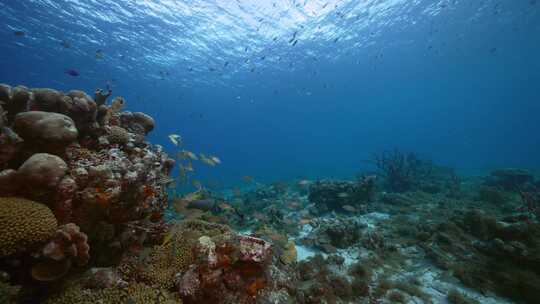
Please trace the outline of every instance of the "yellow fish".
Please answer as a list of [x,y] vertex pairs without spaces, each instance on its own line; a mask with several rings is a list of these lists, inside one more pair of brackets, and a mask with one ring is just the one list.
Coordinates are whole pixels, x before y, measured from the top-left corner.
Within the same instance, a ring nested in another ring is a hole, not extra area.
[[234,210],[234,208],[230,205],[226,203],[223,203],[219,204],[220,209],[225,210]]
[[180,135],[175,134],[171,134],[168,136],[171,142],[176,146],[179,146],[177,145],[181,144],[182,138]]
[[207,158],[204,154],[200,153],[202,154],[199,154],[199,159],[204,163],[210,166],[214,166],[217,164],[214,161],[209,158]]
[[124,98],[117,96],[119,97],[115,97],[112,101],[110,109],[113,112],[111,113],[115,113],[119,111],[124,107],[125,103],[125,102]]
[[343,207],[342,205],[342,209],[346,211],[354,213],[357,212],[357,209],[354,207],[350,205],[344,205]]
[[188,163],[185,167],[184,165],[184,167],[187,172],[194,172],[194,169],[191,161],[189,162]]
[[211,160],[216,164],[221,164],[221,160],[217,157],[215,156],[211,156],[210,159]]
[[185,150],[182,150],[177,154],[178,158],[183,159],[199,160],[198,159],[198,158],[193,152]]

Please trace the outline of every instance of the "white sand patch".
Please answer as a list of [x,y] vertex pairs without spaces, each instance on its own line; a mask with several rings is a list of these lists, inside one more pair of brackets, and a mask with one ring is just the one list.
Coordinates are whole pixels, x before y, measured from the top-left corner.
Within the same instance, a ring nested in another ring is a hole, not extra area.
[[372,229],[376,228],[376,225],[381,222],[384,221],[388,220],[390,217],[390,215],[385,213],[376,212],[372,212],[367,214],[361,215],[357,218],[358,223],[365,225],[367,228]]
[[300,245],[296,245],[297,257],[297,261],[299,262],[307,259],[316,255],[317,253],[317,252],[305,246]]
[[425,272],[420,276],[418,278],[422,285],[421,289],[428,294],[431,295],[435,303],[449,303],[446,297],[449,291],[455,289],[468,297],[476,300],[483,304],[509,304],[513,302],[507,300],[496,296],[497,295],[490,294],[487,296],[483,295],[476,291],[465,287],[459,284],[447,282],[440,279],[439,278],[442,273],[442,270],[427,268]]

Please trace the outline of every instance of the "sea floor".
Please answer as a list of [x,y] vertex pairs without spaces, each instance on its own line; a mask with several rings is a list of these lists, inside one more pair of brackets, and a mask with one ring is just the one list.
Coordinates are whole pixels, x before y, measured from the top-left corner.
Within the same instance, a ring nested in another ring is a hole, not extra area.
[[[534,246],[517,236],[509,236],[505,231],[524,229],[528,224],[518,219],[521,201],[515,193],[502,191],[486,194],[481,185],[481,179],[473,178],[467,194],[451,198],[443,194],[418,191],[402,193],[380,193],[362,209],[356,207],[338,211],[320,212],[310,193],[295,192],[291,187],[270,198],[261,198],[265,202],[249,200],[252,193],[244,193],[243,201],[254,204],[254,208],[245,207],[249,224],[240,223],[242,233],[265,238],[275,243],[294,242],[299,279],[299,290],[309,297],[311,284],[320,284],[330,295],[313,296],[314,303],[445,303],[533,303],[527,295],[522,298],[519,292],[535,286],[520,286],[518,281],[525,277],[510,278],[505,268],[519,268],[519,253],[508,246]],[[341,277],[351,284],[352,292],[331,290],[349,288],[332,286],[327,277]],[[488,268],[500,259],[511,261],[492,273]],[[361,285],[359,281],[365,284],[365,289],[360,296],[355,296],[354,289]],[[302,276],[302,265],[306,265],[315,273]],[[499,283],[515,287],[518,291],[507,289],[501,291]],[[354,273],[359,266],[363,275],[361,279]],[[272,193],[272,190],[253,190],[259,193]],[[497,195],[505,196],[507,201],[496,200]],[[278,216],[274,215],[276,209],[281,211]],[[321,278],[317,273],[324,273],[325,278]],[[538,254],[531,247],[531,254]],[[509,282],[500,283],[503,278]],[[311,301],[302,299],[306,304]],[[269,185],[261,187],[274,188]]]

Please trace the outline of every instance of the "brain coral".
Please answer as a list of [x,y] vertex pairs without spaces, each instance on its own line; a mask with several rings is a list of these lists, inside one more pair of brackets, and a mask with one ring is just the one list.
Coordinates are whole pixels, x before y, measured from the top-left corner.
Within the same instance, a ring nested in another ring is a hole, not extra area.
[[108,137],[109,142],[112,144],[126,144],[128,143],[130,138],[129,133],[127,130],[121,127],[116,126],[112,126],[110,129],[110,133]]
[[0,257],[4,257],[13,254],[17,253],[46,241],[53,235],[57,227],[57,222],[51,210],[45,205],[32,201],[21,198],[11,197],[0,197]]
[[93,304],[97,303],[108,304],[126,303],[135,304],[157,303],[168,304],[182,304],[181,300],[176,298],[166,290],[155,288],[142,284],[134,284],[126,288],[121,288],[117,287],[100,289],[84,289],[79,286],[76,286],[71,288],[59,295],[47,301],[47,304],[70,304],[74,303],[81,304]]
[[192,250],[192,246],[189,241],[184,237],[179,235],[175,235],[170,242],[159,246],[155,246],[151,251],[149,264],[140,275],[147,282],[168,288],[173,287],[174,278],[177,273],[185,271],[190,264],[194,262],[194,258]]

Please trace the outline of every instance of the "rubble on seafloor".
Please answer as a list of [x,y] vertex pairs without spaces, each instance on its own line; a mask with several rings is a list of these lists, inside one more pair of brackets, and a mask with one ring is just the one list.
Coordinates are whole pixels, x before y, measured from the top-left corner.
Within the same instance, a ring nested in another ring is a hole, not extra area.
[[[280,182],[222,193],[204,189],[185,195],[167,190],[176,161],[161,148],[146,141],[146,135],[154,129],[156,122],[145,113],[122,111],[125,100],[117,96],[110,104],[99,90],[94,99],[81,91],[60,92],[52,89],[0,86],[0,303],[301,303],[535,303],[540,296],[540,197],[533,174],[517,169],[501,169],[484,178],[459,177],[451,171],[431,168],[431,163],[409,157],[402,167],[390,163],[404,158],[397,150],[379,159],[380,170],[391,170],[385,174],[363,176],[356,180],[335,180]],[[401,174],[399,168],[413,170],[414,174]]]
[[[274,243],[276,252],[284,252],[286,245],[295,244],[297,287],[294,292],[294,303],[536,303],[540,284],[538,218],[540,203],[538,192],[520,192],[491,187],[492,176],[482,178],[460,177],[459,187],[428,192],[416,190],[397,193],[378,188],[370,199],[352,199],[359,181],[341,181],[329,180],[308,182],[309,192],[298,188],[293,181],[280,195],[269,197],[260,194],[273,193],[263,189],[249,190],[244,195],[233,194],[230,200],[243,207],[246,201],[258,207],[240,219],[229,218],[230,224],[248,234],[254,234]],[[423,180],[425,184],[444,184],[450,182],[445,176],[442,181]],[[273,186],[259,185],[272,190]],[[254,191],[260,196],[254,200]],[[348,205],[355,208],[341,208]],[[278,209],[280,216],[274,216]]]

